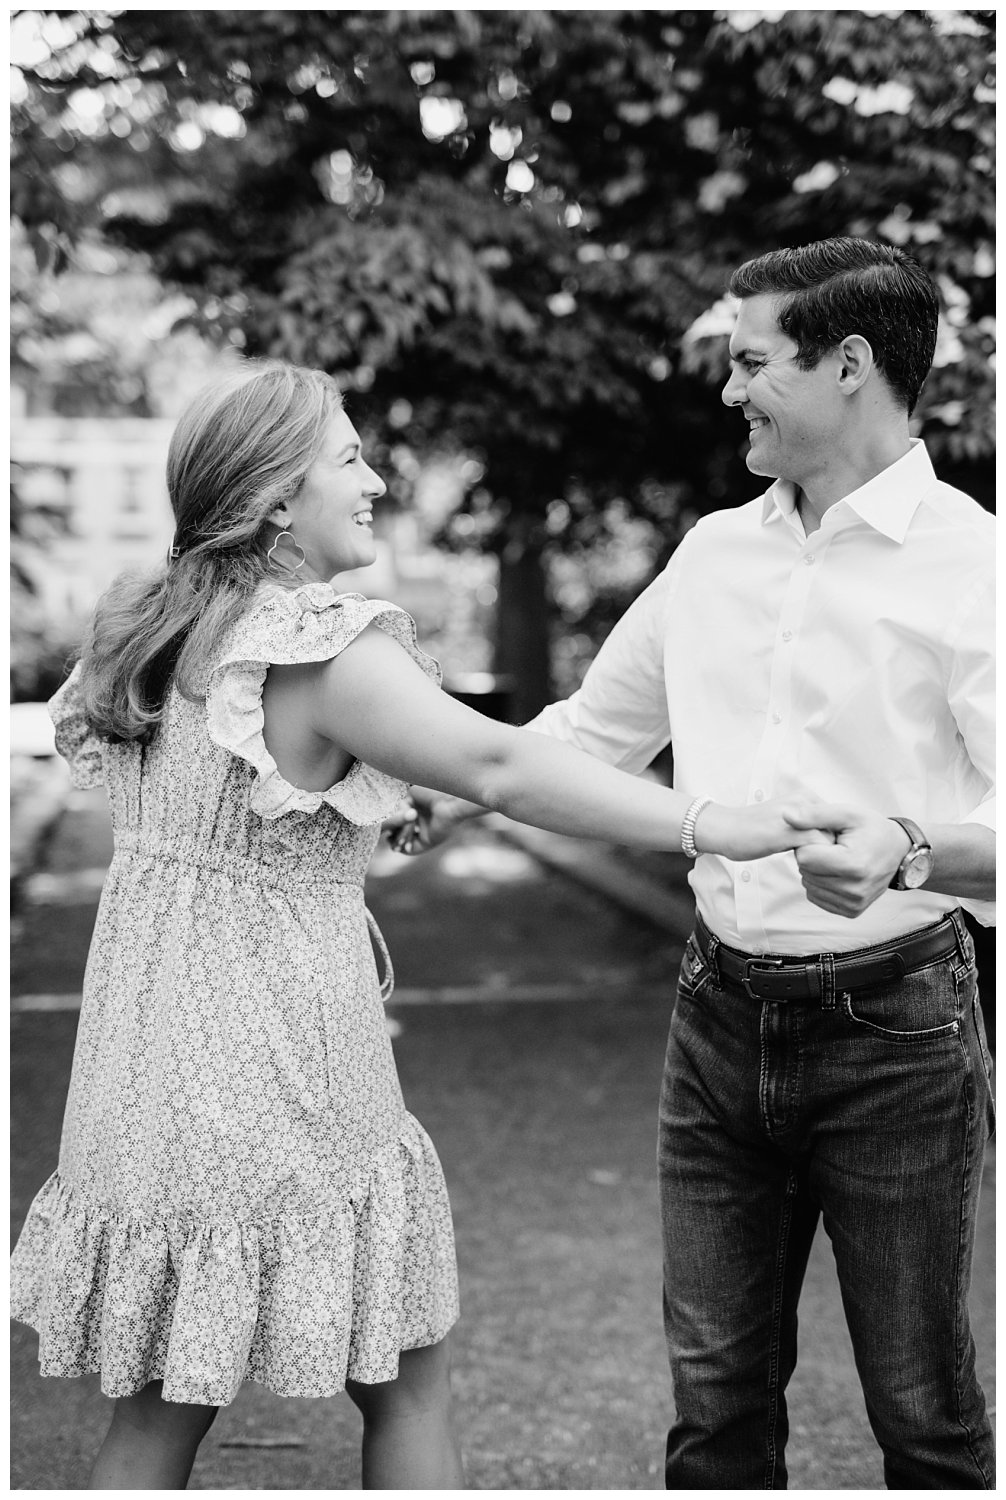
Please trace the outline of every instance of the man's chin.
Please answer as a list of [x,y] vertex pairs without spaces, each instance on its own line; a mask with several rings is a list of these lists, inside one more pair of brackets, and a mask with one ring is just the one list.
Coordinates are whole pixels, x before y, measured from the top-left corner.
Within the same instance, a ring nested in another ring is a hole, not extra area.
[[745,458],[746,466],[751,473],[760,477],[779,478],[776,468],[767,457],[756,452],[753,446],[749,446]]

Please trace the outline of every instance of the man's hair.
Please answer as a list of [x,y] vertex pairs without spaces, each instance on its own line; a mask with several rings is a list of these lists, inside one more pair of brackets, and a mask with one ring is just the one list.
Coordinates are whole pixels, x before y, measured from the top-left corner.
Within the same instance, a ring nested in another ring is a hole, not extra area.
[[934,281],[914,258],[896,247],[860,238],[838,237],[770,252],[746,262],[732,274],[728,290],[741,299],[765,293],[783,298],[776,318],[781,330],[798,345],[797,364],[806,370],[814,368],[826,352],[838,346],[844,338],[858,333],[870,343],[876,366],[900,405],[913,412],[935,352],[939,304]]

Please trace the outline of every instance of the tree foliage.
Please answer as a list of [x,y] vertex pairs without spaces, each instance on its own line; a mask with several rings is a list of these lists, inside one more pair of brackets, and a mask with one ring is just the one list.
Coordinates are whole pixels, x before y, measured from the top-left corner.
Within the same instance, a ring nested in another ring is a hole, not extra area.
[[744,434],[719,405],[723,339],[698,336],[734,265],[766,248],[849,232],[911,247],[940,280],[947,323],[921,416],[941,472],[982,494],[990,486],[994,115],[991,12],[443,11],[138,11],[48,13],[53,44],[24,74],[14,105],[14,207],[42,256],[60,258],[88,224],[150,259],[160,276],[192,297],[194,323],[217,338],[327,368],[361,392],[377,437],[411,444],[476,452],[481,476],[464,499],[486,544],[513,558],[597,540],[612,506],[627,505],[660,532],[659,564],[694,513],[749,496],[752,486],[739,457]]

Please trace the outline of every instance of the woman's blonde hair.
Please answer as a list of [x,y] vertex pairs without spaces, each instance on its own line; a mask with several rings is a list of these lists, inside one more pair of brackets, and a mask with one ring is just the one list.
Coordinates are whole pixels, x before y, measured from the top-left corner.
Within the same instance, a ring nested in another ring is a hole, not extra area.
[[160,724],[170,683],[194,702],[202,698],[207,672],[225,636],[264,580],[292,587],[298,580],[266,556],[273,533],[268,523],[275,509],[296,494],[322,446],[330,421],[343,404],[338,385],[325,373],[278,362],[248,362],[232,375],[200,392],[181,415],[170,442],[166,480],[175,520],[174,553],[166,566],[142,577],[122,575],[100,600],[81,654],[84,712],[97,733],[114,740],[148,740]]

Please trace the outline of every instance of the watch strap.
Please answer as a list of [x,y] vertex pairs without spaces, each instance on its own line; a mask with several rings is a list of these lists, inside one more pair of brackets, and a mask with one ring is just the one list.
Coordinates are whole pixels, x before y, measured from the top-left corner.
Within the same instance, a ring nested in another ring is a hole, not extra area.
[[889,889],[900,890],[907,889],[904,880],[906,870],[910,863],[921,850],[930,850],[931,846],[923,832],[913,820],[900,816],[892,816],[890,820],[899,824],[911,840],[910,847],[902,859],[889,884]]
[[909,837],[912,846],[905,857],[910,856],[919,847],[926,848],[930,847],[927,838],[917,824],[909,818],[898,816],[892,816],[891,820],[899,824]]

